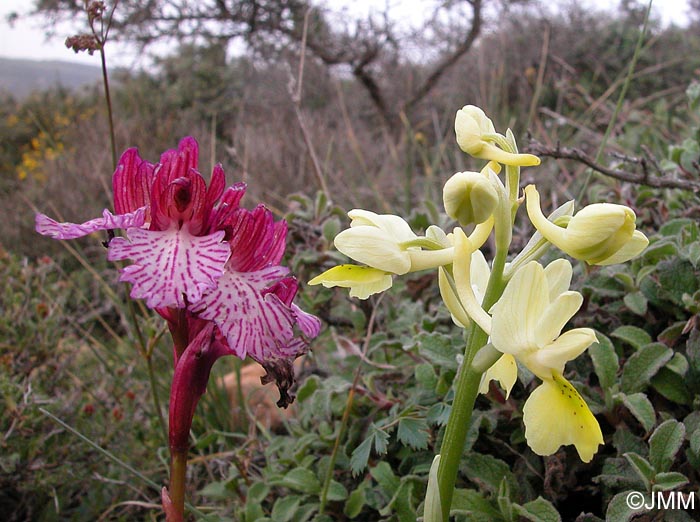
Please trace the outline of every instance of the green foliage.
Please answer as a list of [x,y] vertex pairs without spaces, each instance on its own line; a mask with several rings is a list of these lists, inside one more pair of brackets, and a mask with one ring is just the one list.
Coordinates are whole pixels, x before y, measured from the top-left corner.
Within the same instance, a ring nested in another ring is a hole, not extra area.
[[[409,208],[412,227],[445,221],[431,203],[447,173],[468,168],[462,158],[446,154],[455,106],[487,97],[502,121],[524,120],[533,91],[524,66],[539,65],[542,19],[522,16],[509,21],[480,47],[488,67],[480,67],[476,57],[466,57],[435,95],[430,108],[417,108],[401,137],[383,137],[358,87],[331,77],[314,63],[308,63],[302,101],[333,197],[315,192],[314,178],[287,89],[286,69],[245,57],[229,60],[219,45],[184,47],[152,73],[121,77],[114,93],[124,147],[139,144],[144,156],[171,146],[184,134],[194,134],[225,155],[229,181],[243,179],[288,215],[288,264],[301,282],[300,306],[321,316],[326,326],[301,371],[295,412],[277,426],[268,426],[249,415],[245,424],[233,420],[229,395],[216,384],[233,368],[229,361],[217,362],[209,389],[194,419],[188,497],[213,521],[414,521],[421,515],[430,462],[442,439],[465,341],[441,303],[433,277],[420,274],[397,281],[385,296],[360,302],[341,292],[302,284],[324,269],[343,261],[331,241],[347,223],[345,207]],[[521,408],[533,384],[524,371],[508,400],[496,386],[478,398],[462,460],[451,513],[456,521],[629,520],[636,515],[625,503],[627,491],[689,491],[700,479],[700,233],[697,195],[598,182],[589,191],[597,200],[626,201],[637,210],[640,228],[654,232],[645,255],[629,265],[586,270],[575,279],[587,300],[573,322],[596,329],[598,342],[565,370],[599,418],[606,443],[590,464],[581,464],[570,447],[541,459],[525,445]],[[49,246],[30,233],[31,213],[22,202],[24,230],[3,222],[3,244],[14,252],[0,255],[0,390],[4,406],[0,463],[0,512],[11,520],[151,520],[157,517],[159,493],[39,413],[40,405],[159,484],[167,483],[165,441],[152,404],[145,362],[137,353],[135,334],[117,287],[115,270],[98,262],[94,237],[80,244],[94,275],[79,269],[74,258],[41,258]],[[61,212],[82,213],[86,205],[98,205],[109,171],[94,95],[74,100],[62,92],[2,104],[2,197],[9,215],[21,199],[50,200]],[[541,102],[533,128],[553,142],[595,145],[596,133],[608,125],[610,89],[623,75],[637,39],[633,17],[609,20],[579,11],[550,21],[556,61],[548,60]],[[627,119],[619,125],[615,146],[637,156],[641,145],[667,158],[659,164],[663,172],[697,177],[700,134],[700,87],[690,84],[685,101],[657,94],[681,92],[697,63],[683,57],[697,56],[697,36],[675,29],[656,33],[639,60],[641,72],[632,84]],[[154,351],[157,395],[166,400],[171,348],[162,340]],[[17,176],[26,154],[40,149],[38,172],[49,173],[45,193],[37,176],[23,184]],[[138,322],[152,340],[161,331],[160,321],[138,312]],[[564,199],[578,172],[560,171],[556,197]],[[64,186],[79,186],[83,186],[81,199],[61,201]],[[51,141],[67,145],[56,159],[45,157]],[[56,115],[69,117],[69,125],[56,121]],[[422,72],[407,66],[407,77]],[[288,199],[290,190],[306,189]]]

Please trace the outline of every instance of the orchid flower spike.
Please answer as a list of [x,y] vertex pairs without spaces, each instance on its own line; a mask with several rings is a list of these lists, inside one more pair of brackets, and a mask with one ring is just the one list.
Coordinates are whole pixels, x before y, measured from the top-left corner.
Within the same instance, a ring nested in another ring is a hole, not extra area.
[[[185,137],[176,150],[165,151],[156,165],[143,160],[136,149],[128,149],[121,157],[113,176],[114,206],[115,213],[105,210],[102,217],[81,224],[59,223],[43,214],[36,215],[36,230],[41,234],[57,239],[79,238],[100,230],[124,229],[127,237],[115,237],[108,242],[108,260],[128,260],[132,263],[122,269],[120,279],[132,284],[131,297],[141,298],[167,320],[173,333],[176,362],[193,340],[189,321],[199,322],[198,330],[209,321],[215,325],[217,337],[229,353],[243,358],[249,356],[264,366],[277,381],[282,397],[287,397],[292,360],[307,351],[309,341],[320,332],[320,321],[292,303],[298,288],[296,280],[279,264],[284,253],[287,227],[284,221],[275,222],[271,212],[261,205],[251,211],[238,206],[245,192],[245,184],[238,183],[226,188],[225,175],[221,164],[214,167],[208,187],[198,169],[198,145],[194,138]],[[184,322],[181,313],[191,318]]]
[[513,150],[504,150],[506,139],[501,135],[497,134],[492,122],[479,107],[468,105],[457,111],[455,122],[455,131],[458,144],[463,151],[476,158],[495,161],[506,165],[517,166],[535,166],[540,164],[539,157],[529,154],[520,154]]
[[604,203],[588,205],[572,216],[565,227],[561,227],[548,220],[542,213],[539,194],[534,185],[530,185],[525,188],[527,213],[536,229],[550,242],[573,258],[597,265],[610,265],[627,261],[641,254],[648,244],[648,240],[644,234],[636,229],[635,221],[636,217],[632,209],[623,205]]
[[[524,407],[525,438],[532,450],[539,455],[551,455],[562,445],[573,444],[582,460],[589,463],[603,439],[599,424],[581,396],[563,376],[565,364],[585,351],[597,338],[591,328],[576,328],[561,334],[562,329],[581,306],[583,299],[580,293],[568,290],[573,269],[567,260],[559,259],[549,264],[546,268],[533,260],[515,273],[498,302],[492,308],[491,342],[498,351],[513,356],[543,381],[527,400]],[[497,368],[487,378],[502,376],[503,368]]]

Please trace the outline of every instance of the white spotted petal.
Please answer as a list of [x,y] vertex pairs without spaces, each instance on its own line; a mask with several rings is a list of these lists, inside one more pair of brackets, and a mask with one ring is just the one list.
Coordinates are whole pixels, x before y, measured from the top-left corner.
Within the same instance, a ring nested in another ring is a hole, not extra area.
[[229,346],[240,359],[249,356],[258,361],[272,360],[298,356],[299,347],[296,341],[294,327],[297,320],[293,309],[285,304],[276,294],[267,291],[269,287],[286,274],[289,270],[280,266],[273,266],[254,272],[237,272],[229,270],[218,280],[217,288],[204,296],[192,309],[201,318],[213,321],[219,328],[227,340]]
[[186,304],[199,301],[205,292],[216,287],[216,282],[224,272],[224,267],[231,253],[228,243],[222,242],[225,232],[219,231],[207,236],[193,236],[185,227],[181,229],[175,227],[162,231],[154,231],[137,228],[127,229],[127,238],[115,238],[111,240],[108,253],[108,260],[131,260],[132,264],[122,270],[120,280],[132,283],[131,298],[145,298],[148,306],[152,308],[169,307],[185,308]]

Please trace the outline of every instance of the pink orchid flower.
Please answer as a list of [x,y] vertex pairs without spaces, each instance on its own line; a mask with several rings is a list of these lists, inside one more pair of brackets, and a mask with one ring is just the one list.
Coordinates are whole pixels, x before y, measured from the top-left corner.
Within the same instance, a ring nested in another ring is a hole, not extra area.
[[[194,411],[205,390],[213,364],[223,355],[249,356],[267,369],[262,384],[275,380],[280,392],[279,406],[286,407],[294,400],[289,391],[294,382],[293,360],[308,351],[308,343],[320,332],[320,320],[292,303],[299,285],[279,263],[284,253],[287,227],[284,221],[275,222],[271,212],[261,204],[251,211],[238,206],[245,192],[245,184],[239,182],[225,189],[225,175],[221,165],[215,165],[208,188],[198,169],[198,144],[192,137],[185,137],[176,149],[165,151],[156,165],[143,160],[136,149],[128,149],[121,157],[113,177],[114,213],[105,210],[102,217],[79,224],[58,222],[42,214],[36,215],[36,231],[57,240],[79,238],[101,230],[109,230],[108,260],[130,260],[130,264],[121,270],[120,280],[131,284],[131,298],[145,298],[146,304],[166,319],[173,338],[175,370],[171,387],[169,419],[169,442],[171,453],[171,496],[164,490],[164,504],[169,520],[180,520],[184,507],[184,469]],[[126,237],[113,237],[114,229],[125,229]]]
[[284,252],[287,227],[284,221],[275,222],[271,212],[261,205],[251,211],[240,207],[239,203],[245,192],[245,184],[239,182],[225,189],[225,175],[221,165],[214,166],[209,187],[198,170],[198,145],[195,139],[187,137],[180,142],[178,149],[166,151],[155,165],[142,159],[135,148],[127,150],[121,157],[113,177],[114,214],[105,209],[102,217],[81,224],[59,223],[42,214],[36,215],[36,230],[41,234],[58,239],[78,238],[101,230],[125,229],[127,237],[115,237],[108,242],[108,259],[132,261],[121,272],[121,280],[132,284],[131,297],[146,299],[146,304],[167,319],[175,342],[175,364],[201,328],[191,331],[192,321],[211,321],[217,328],[215,334],[226,349],[216,353],[234,354],[242,358],[249,356],[267,369],[269,377],[279,381],[282,406],[292,401],[287,395],[289,374],[292,360],[307,350],[308,342],[320,331],[320,322],[315,316],[305,313],[292,301],[299,287],[286,268],[279,265]]

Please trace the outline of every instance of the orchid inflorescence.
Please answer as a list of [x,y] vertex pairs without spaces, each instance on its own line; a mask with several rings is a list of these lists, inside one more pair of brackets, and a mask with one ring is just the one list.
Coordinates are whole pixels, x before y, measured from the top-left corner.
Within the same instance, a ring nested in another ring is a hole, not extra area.
[[[511,130],[499,135],[490,120],[479,107],[466,106],[456,113],[455,129],[458,146],[470,155],[488,162],[480,172],[459,172],[446,181],[442,192],[446,214],[460,225],[449,232],[432,225],[419,237],[402,217],[355,209],[349,212],[350,228],[338,233],[334,243],[338,250],[361,265],[338,265],[311,280],[309,284],[350,288],[350,295],[362,299],[391,287],[394,276],[427,269],[437,269],[440,293],[456,325],[467,330],[467,339],[478,344],[471,353],[468,348],[454,388],[459,388],[459,379],[468,373],[477,376],[475,392],[487,393],[489,381],[497,379],[508,395],[517,378],[518,362],[542,381],[525,402],[523,413],[526,442],[537,455],[552,455],[563,445],[573,444],[583,462],[589,462],[604,439],[598,423],[580,394],[564,377],[565,364],[585,351],[597,338],[592,328],[577,328],[561,333],[565,325],[583,304],[581,293],[569,290],[573,265],[563,257],[543,266],[538,261],[553,245],[572,258],[594,265],[607,265],[624,262],[642,253],[649,240],[635,226],[635,213],[626,206],[607,203],[589,205],[574,213],[574,201],[568,201],[545,217],[535,185],[528,185],[520,195],[520,167],[538,166],[541,161],[536,156],[519,153]],[[437,470],[449,467],[443,450],[431,469],[424,520],[445,520],[457,470],[443,480]],[[536,232],[521,252],[507,262],[517,210],[523,202]],[[496,254],[489,264],[480,249],[493,233]],[[449,444],[458,446],[457,457],[463,448],[446,432],[442,450]],[[458,404],[459,392],[451,409],[472,408],[474,403]],[[441,500],[436,488],[439,481],[452,482],[440,485]],[[441,517],[435,511],[441,502]]]
[[36,215],[36,229],[40,234],[57,239],[73,239],[103,230],[125,229],[126,237],[112,237],[107,244],[107,256],[110,261],[127,260],[132,263],[121,269],[120,280],[131,284],[131,298],[141,299],[166,320],[173,339],[174,373],[171,389],[169,416],[169,443],[173,465],[180,477],[171,476],[171,495],[164,489],[163,500],[169,520],[181,520],[184,500],[184,463],[189,446],[189,434],[196,405],[206,389],[210,371],[216,360],[224,355],[249,356],[267,370],[262,383],[274,381],[280,390],[279,406],[286,407],[294,400],[289,388],[294,384],[293,361],[308,350],[309,341],[319,334],[320,321],[293,303],[299,284],[280,263],[284,253],[287,228],[285,221],[275,221],[272,213],[262,205],[250,210],[238,206],[247,188],[243,182],[227,187],[222,165],[214,167],[208,187],[198,169],[198,143],[187,136],[179,144],[178,149],[165,151],[156,165],[143,160],[135,147],[124,152],[113,175],[114,213],[105,209],[103,216],[81,224],[59,223],[43,214]]

